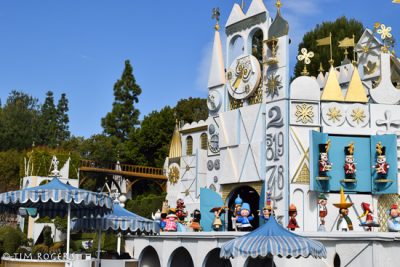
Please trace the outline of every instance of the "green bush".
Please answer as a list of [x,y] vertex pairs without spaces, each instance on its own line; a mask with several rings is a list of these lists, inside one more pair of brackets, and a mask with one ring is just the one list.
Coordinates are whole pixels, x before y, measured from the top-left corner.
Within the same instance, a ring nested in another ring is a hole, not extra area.
[[44,244],[37,244],[39,245],[35,245],[32,249],[32,254],[35,254],[33,255],[40,253],[42,254],[49,253],[49,247]]
[[18,248],[22,245],[26,244],[27,243],[27,239],[23,233],[18,228],[14,228],[10,226],[2,226],[4,227],[0,227],[0,255],[2,255],[5,253],[11,254],[15,253]]
[[165,199],[166,193],[161,193],[163,194],[156,195],[154,194],[140,195],[135,198],[131,200],[128,200],[126,204],[126,209],[131,211],[141,216],[151,219],[151,214],[155,212],[162,207],[162,204]]

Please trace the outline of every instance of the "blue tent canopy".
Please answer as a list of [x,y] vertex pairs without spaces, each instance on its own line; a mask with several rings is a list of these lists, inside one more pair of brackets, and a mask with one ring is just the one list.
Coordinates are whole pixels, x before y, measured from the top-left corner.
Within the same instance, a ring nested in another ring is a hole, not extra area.
[[312,256],[315,258],[326,258],[327,254],[326,249],[322,243],[306,238],[284,229],[281,225],[276,222],[275,218],[272,215],[267,223],[255,230],[243,236],[230,241],[223,245],[219,256],[225,258],[236,257],[240,255],[247,258],[249,256],[254,258],[259,257],[275,256],[284,257],[307,257]]
[[48,216],[51,218],[58,216],[62,217],[67,215],[68,205],[70,205],[71,213],[71,217],[78,217],[104,215],[111,211],[113,202],[111,198],[103,194],[80,189],[64,183],[60,181],[56,176],[49,183],[39,186],[0,194],[0,212],[18,213],[18,209],[21,207],[28,208],[36,208],[40,217]]
[[113,208],[113,212],[102,217],[81,218],[72,220],[72,231],[111,231],[124,233],[139,234],[156,234],[160,232],[159,223],[142,217],[123,208],[118,203],[114,203]]

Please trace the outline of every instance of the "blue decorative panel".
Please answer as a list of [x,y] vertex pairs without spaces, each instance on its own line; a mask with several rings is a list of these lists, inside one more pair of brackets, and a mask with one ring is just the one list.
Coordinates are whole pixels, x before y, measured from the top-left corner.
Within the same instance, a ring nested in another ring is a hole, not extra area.
[[[220,195],[212,190],[205,188],[201,188],[200,191],[200,204],[201,220],[200,224],[203,229],[203,231],[212,231],[212,225],[214,218],[214,213],[209,211],[213,208],[216,207],[221,207],[224,205],[224,201],[222,199]],[[220,217],[222,221],[223,225],[221,230],[223,231],[225,227],[225,223],[224,212]]]
[[[371,170],[372,172],[370,157],[371,159],[370,142],[370,137],[338,136],[333,136],[329,135],[329,139],[331,140],[331,147],[329,151],[329,159],[332,164],[332,169],[329,173],[330,177],[329,185],[329,191],[340,191],[342,185],[345,191],[364,192],[371,192]],[[356,183],[350,183],[342,182],[345,178],[344,166],[345,162],[345,149],[352,141],[354,144],[354,161],[356,164],[356,174],[355,172]]]
[[315,131],[311,131],[310,134],[310,186],[311,190],[318,191],[328,191],[329,188],[326,187],[330,185],[325,181],[319,181],[316,179],[319,173],[319,163],[318,165],[319,159],[319,144],[324,144],[327,142],[328,138],[328,134],[323,133]]
[[397,139],[396,135],[379,135],[377,136],[371,136],[371,166],[376,165],[378,154],[376,150],[376,145],[379,141],[383,147],[385,147],[386,162],[389,164],[386,180],[380,177],[375,169],[376,168],[372,168],[372,190],[374,194],[397,194],[397,172],[398,168],[397,153]]

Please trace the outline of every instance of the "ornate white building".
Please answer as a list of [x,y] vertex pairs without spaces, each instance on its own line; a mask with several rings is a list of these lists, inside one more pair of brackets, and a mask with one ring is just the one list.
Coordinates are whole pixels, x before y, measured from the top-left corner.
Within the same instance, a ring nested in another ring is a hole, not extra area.
[[[398,177],[398,154],[397,137],[400,132],[400,60],[388,51],[386,43],[375,36],[375,32],[367,29],[355,45],[358,62],[353,64],[348,61],[335,68],[333,64],[327,73],[321,72],[318,77],[301,76],[289,82],[289,26],[280,11],[281,3],[277,1],[277,13],[273,19],[262,0],[253,0],[245,14],[238,4],[234,5],[225,26],[226,38],[226,53],[224,58],[219,31],[221,26],[216,25],[208,85],[209,89],[208,100],[209,115],[208,120],[176,127],[171,144],[170,154],[165,163],[165,168],[169,178],[167,199],[172,207],[178,198],[183,198],[189,213],[198,207],[202,214],[201,224],[205,232],[212,231],[213,214],[209,210],[217,205],[232,208],[238,195],[250,205],[255,218],[252,223],[255,228],[264,221],[259,219],[258,211],[264,207],[267,193],[271,193],[276,218],[284,225],[288,224],[290,203],[297,206],[298,232],[320,240],[327,246],[329,255],[327,261],[274,261],[278,266],[310,264],[317,266],[384,266],[393,261],[390,255],[399,244],[400,235],[395,233],[381,233],[387,231],[388,209],[395,203],[400,204]],[[223,243],[241,233],[231,232],[215,233],[179,233],[180,239],[175,241],[176,234],[166,233],[160,237],[140,238],[131,243],[127,240],[127,247],[135,246],[135,255],[142,260],[142,266],[177,266],[174,256],[183,247],[193,260],[193,264],[187,261],[185,266],[261,266],[244,259],[234,259],[227,265],[208,262],[209,255]],[[341,187],[345,193],[347,202],[354,203],[349,209],[349,217],[353,224],[354,232],[338,232],[337,227],[340,217],[338,209],[331,204],[341,203],[340,194]],[[370,203],[380,227],[374,227],[371,234],[366,226],[361,226],[362,202]],[[384,180],[376,173],[374,167],[378,155],[376,148],[378,142],[386,148],[386,159],[390,166]],[[330,142],[328,154],[332,166],[326,177],[321,177],[319,165],[321,151],[319,146]],[[354,145],[353,157],[357,171],[354,179],[348,179],[345,173],[346,146]],[[317,198],[323,192],[327,199],[328,214],[325,218],[325,232],[318,232],[320,222]],[[231,210],[224,217],[224,230],[232,231]],[[146,264],[156,256],[159,260],[159,265]],[[195,255],[200,249],[205,250],[201,257]]]

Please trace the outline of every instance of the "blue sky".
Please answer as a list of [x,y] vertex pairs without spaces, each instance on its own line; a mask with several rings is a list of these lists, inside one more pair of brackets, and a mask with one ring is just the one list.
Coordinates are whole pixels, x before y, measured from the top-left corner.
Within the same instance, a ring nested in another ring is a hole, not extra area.
[[[10,1],[0,0],[0,97],[3,103],[12,89],[21,90],[43,100],[46,92],[51,89],[57,98],[65,91],[70,102],[70,129],[73,134],[87,137],[102,131],[99,120],[112,108],[113,94],[113,85],[122,73],[125,59],[130,59],[133,66],[135,78],[143,90],[138,107],[143,115],[167,105],[173,106],[180,98],[195,97],[206,97],[208,69],[213,38],[213,28],[214,23],[211,19],[211,8],[218,6],[221,10],[221,24],[224,25],[235,1],[223,0],[176,0],[172,1],[158,0],[137,1],[127,0],[88,0],[82,1],[52,0],[28,1],[18,0]],[[283,0],[282,14],[290,22],[291,48],[291,65],[294,65],[298,42],[306,31],[310,30],[318,23],[328,20],[333,20],[342,15],[360,20],[369,28],[377,21],[393,27],[393,34],[400,39],[400,4],[392,4],[390,0]],[[276,11],[273,0],[266,0],[265,3],[272,16]]]

